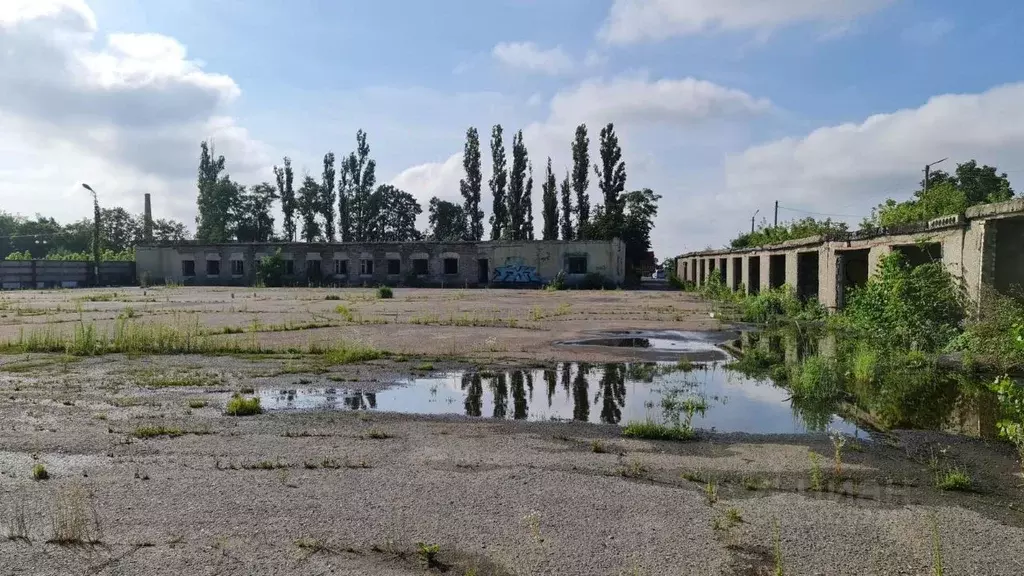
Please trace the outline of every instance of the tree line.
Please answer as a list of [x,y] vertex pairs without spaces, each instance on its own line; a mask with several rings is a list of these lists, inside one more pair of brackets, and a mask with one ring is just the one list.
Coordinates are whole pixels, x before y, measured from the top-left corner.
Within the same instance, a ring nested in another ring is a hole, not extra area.
[[[285,157],[281,166],[274,166],[275,183],[265,182],[249,187],[238,184],[227,175],[224,156],[216,156],[209,142],[201,142],[198,175],[197,240],[214,243],[237,240],[243,242],[278,240],[316,242],[401,242],[427,239],[437,241],[484,241],[483,184],[480,135],[474,126],[467,130],[463,156],[464,177],[460,182],[461,204],[432,197],[427,206],[429,228],[425,233],[416,229],[416,219],[424,211],[413,195],[394,186],[376,183],[375,163],[364,130],[357,131],[355,150],[339,159],[332,151],[325,154],[320,179],[306,172],[298,183],[290,157]],[[589,131],[585,124],[578,125],[571,143],[572,165],[559,183],[549,156],[540,186],[542,191],[541,226],[536,230],[533,207],[534,169],[521,129],[511,139],[511,163],[506,155],[504,130],[500,124],[492,127],[490,142],[492,173],[486,183],[491,194],[489,240],[573,240],[621,238],[627,245],[626,261],[639,261],[650,248],[650,233],[660,197],[649,189],[626,192],[627,171],[614,125],[609,123],[600,131],[597,162],[591,165]],[[273,202],[280,202],[283,219],[280,236],[274,233]],[[603,202],[592,209],[589,192],[592,174]]]
[[[862,220],[859,230],[867,232],[921,222],[948,215],[961,214],[968,208],[975,205],[1007,201],[1015,196],[1006,173],[999,173],[995,167],[985,165],[979,166],[974,159],[958,164],[953,175],[941,170],[932,171],[927,182],[921,181],[918,188],[909,200],[899,201],[890,198],[873,209],[871,216]],[[847,224],[829,219],[822,220],[809,217],[770,227],[764,219],[758,229],[750,233],[742,233],[730,241],[730,248],[741,248],[777,244],[785,241],[819,235],[835,234],[840,235],[849,232]]]
[[[0,210],[0,253],[12,259],[92,260],[92,243],[94,218],[85,218],[64,225],[55,219],[37,214],[33,219]],[[144,214],[132,214],[121,207],[100,209],[100,245],[102,260],[134,260],[133,248],[144,241]],[[190,238],[190,233],[184,223],[171,219],[156,219],[153,223],[153,240],[157,242],[179,242]]]

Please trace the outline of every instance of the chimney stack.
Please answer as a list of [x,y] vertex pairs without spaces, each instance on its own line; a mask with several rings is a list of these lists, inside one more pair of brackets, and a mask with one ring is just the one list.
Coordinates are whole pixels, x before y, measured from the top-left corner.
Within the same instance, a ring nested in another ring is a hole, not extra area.
[[144,198],[144,238],[146,242],[153,242],[153,222],[151,204],[151,196],[149,193],[145,193]]

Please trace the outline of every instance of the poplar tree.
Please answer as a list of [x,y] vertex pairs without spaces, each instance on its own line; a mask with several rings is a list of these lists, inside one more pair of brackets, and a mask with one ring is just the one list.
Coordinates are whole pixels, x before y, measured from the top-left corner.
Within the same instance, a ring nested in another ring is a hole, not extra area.
[[508,176],[506,170],[506,159],[503,141],[503,130],[499,123],[492,128],[491,146],[492,160],[492,176],[488,183],[492,194],[492,214],[490,218],[491,229],[490,240],[501,240],[506,231],[509,217],[506,202],[506,186]]
[[460,181],[460,190],[464,200],[464,212],[467,219],[467,227],[470,240],[482,240],[484,235],[483,212],[480,208],[482,182],[480,145],[478,130],[474,127],[470,127],[467,131],[463,162],[466,177]]
[[558,210],[557,185],[554,173],[552,167],[552,160],[548,156],[545,175],[545,179],[542,185],[542,192],[543,214],[544,224],[542,236],[543,240],[557,240],[559,231]]

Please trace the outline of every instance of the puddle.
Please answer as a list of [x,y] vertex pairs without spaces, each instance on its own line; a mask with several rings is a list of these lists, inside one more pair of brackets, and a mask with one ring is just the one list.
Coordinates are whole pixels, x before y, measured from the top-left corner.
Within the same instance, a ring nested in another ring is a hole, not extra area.
[[594,337],[562,342],[558,345],[567,346],[584,346],[634,349],[634,351],[652,355],[657,359],[663,357],[686,357],[695,361],[725,360],[729,356],[719,348],[719,344],[735,339],[737,335],[721,332],[657,331],[613,331],[597,333]]
[[370,410],[433,415],[453,414],[487,418],[533,420],[572,420],[599,423],[624,424],[632,420],[664,420],[662,399],[697,398],[708,404],[705,413],[694,415],[693,424],[696,428],[725,432],[770,433],[801,433],[821,431],[829,426],[850,434],[867,435],[855,426],[828,412],[819,413],[792,405],[787,391],[768,382],[759,382],[722,368],[722,362],[709,363],[689,372],[678,371],[675,362],[598,364],[564,363],[551,370],[532,369],[492,373],[454,373],[413,379],[383,390],[364,392],[356,388],[328,387],[263,388],[259,392],[264,410]]

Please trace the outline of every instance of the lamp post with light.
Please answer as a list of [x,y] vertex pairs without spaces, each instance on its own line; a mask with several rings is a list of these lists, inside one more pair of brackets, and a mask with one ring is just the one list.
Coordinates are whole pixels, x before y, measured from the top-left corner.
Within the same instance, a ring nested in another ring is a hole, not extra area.
[[92,244],[94,275],[94,283],[98,286],[100,282],[100,276],[99,272],[100,262],[100,238],[101,232],[100,209],[98,203],[98,199],[95,190],[86,183],[82,183],[82,187],[91,193],[94,201],[94,220]]

